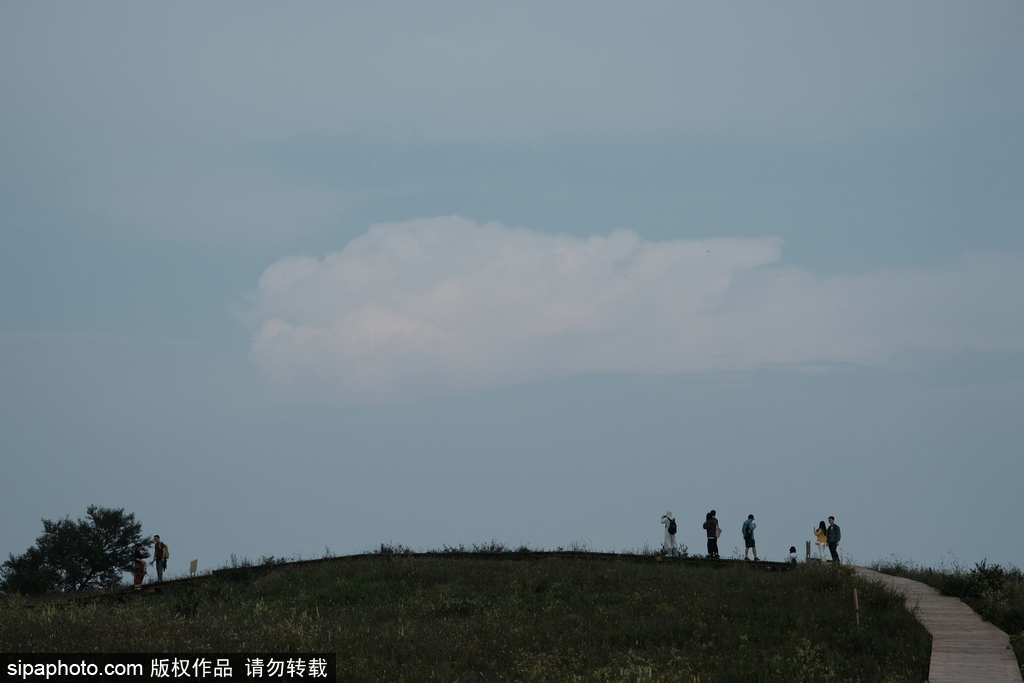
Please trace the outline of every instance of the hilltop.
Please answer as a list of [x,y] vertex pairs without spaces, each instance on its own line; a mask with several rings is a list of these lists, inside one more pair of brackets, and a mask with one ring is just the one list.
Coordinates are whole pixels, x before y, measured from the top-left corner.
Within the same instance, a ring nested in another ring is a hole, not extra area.
[[[906,611],[901,595],[859,579],[846,567],[801,565],[782,572],[786,565],[584,552],[448,552],[415,554],[384,548],[377,553],[286,564],[275,562],[226,568],[203,577],[147,586],[147,591],[92,596],[90,600],[31,604],[14,597],[5,598],[0,616],[0,645],[7,652],[336,652],[339,681],[494,680],[535,681],[852,681],[921,681],[927,677],[930,641],[925,629]],[[859,596],[859,626],[852,596],[855,587]]]

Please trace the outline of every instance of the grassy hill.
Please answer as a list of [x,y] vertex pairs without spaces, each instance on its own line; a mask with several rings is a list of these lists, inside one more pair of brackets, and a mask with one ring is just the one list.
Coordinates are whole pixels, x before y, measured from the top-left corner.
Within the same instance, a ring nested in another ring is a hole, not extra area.
[[[86,600],[33,603],[10,595],[0,602],[0,650],[8,652],[150,652],[231,653],[337,652],[338,680],[349,681],[820,681],[924,681],[927,675],[931,637],[906,610],[901,597],[857,578],[845,567],[801,565],[784,572],[782,565],[581,552],[452,552],[413,554],[384,547],[378,553],[305,562],[227,568],[203,577],[165,583],[158,591],[126,592]],[[854,587],[859,593],[859,626],[854,611]]]

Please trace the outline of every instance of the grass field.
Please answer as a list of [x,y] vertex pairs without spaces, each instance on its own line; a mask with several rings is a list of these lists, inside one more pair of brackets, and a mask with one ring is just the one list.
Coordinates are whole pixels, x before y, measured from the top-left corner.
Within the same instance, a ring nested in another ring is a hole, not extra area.
[[[811,564],[780,572],[749,563],[574,552],[458,552],[415,554],[382,547],[378,553],[284,565],[274,563],[228,568],[205,577],[168,583],[157,592],[125,593],[83,601],[31,602],[11,595],[0,600],[0,649],[7,652],[178,652],[203,653],[336,652],[339,681],[807,681],[916,682],[927,679],[930,638],[896,594],[857,578],[845,567]],[[859,593],[859,626],[854,611],[853,589]]]

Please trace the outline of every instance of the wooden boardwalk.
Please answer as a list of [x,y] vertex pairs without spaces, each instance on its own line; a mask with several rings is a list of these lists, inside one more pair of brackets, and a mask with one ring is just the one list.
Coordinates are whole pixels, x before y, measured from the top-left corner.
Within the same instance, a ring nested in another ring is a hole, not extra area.
[[857,574],[866,579],[886,583],[906,596],[906,605],[932,635],[932,647],[928,683],[1022,683],[1022,677],[1007,634],[988,622],[957,598],[940,595],[934,588],[913,580],[888,575],[861,567],[855,567]]

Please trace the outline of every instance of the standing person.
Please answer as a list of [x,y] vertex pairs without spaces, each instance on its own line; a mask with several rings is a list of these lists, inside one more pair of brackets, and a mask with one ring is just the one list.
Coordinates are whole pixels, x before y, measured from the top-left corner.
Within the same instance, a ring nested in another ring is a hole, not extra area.
[[832,562],[839,564],[840,561],[837,550],[839,544],[841,540],[841,534],[840,527],[835,524],[835,518],[831,515],[828,519],[829,524],[826,531],[827,540],[827,544],[832,558]]
[[666,553],[670,556],[679,556],[678,545],[675,536],[677,529],[677,525],[672,512],[669,511],[661,517],[661,522],[665,527],[665,538],[663,546]]
[[794,565],[798,563],[798,559],[796,550],[796,546],[791,546],[789,550],[789,554],[787,556],[787,562]]
[[167,564],[167,560],[169,557],[169,550],[167,545],[162,542],[159,535],[154,535],[154,552],[151,564],[155,564],[157,572],[157,580],[162,582],[162,576]]
[[134,564],[133,568],[134,590],[139,590],[141,587],[145,573],[145,565],[143,553],[143,547],[141,544],[137,544],[134,550]]
[[711,510],[706,517],[706,521],[702,527],[706,530],[707,540],[708,557],[716,559],[720,558],[718,544],[718,538],[721,533],[721,529],[718,523],[715,510]]
[[754,534],[756,527],[754,515],[750,514],[742,526],[742,533],[745,544],[745,548],[744,559],[749,561],[749,553],[752,548],[754,556],[754,561],[759,561]]
[[813,530],[813,532],[816,538],[816,545],[819,552],[820,560],[825,561],[825,549],[827,542],[827,530],[825,521],[820,521],[818,527]]

